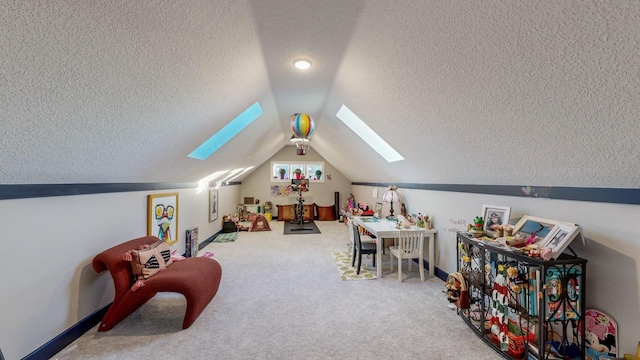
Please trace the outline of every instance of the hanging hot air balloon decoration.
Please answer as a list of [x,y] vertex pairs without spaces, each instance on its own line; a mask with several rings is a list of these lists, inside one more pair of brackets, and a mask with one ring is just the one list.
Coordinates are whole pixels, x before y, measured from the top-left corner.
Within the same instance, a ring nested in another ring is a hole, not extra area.
[[315,123],[313,119],[308,114],[304,113],[299,113],[294,115],[291,121],[291,126],[293,134],[291,141],[296,144],[296,155],[305,155],[309,147],[310,136],[311,137],[315,130]]

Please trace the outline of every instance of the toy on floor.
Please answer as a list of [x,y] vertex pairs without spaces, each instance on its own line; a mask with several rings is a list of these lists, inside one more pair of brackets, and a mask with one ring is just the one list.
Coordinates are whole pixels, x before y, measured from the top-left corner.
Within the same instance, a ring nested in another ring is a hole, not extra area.
[[586,359],[591,360],[599,360],[616,358],[618,353],[617,346],[617,325],[615,321],[606,314],[598,310],[590,309],[586,309],[584,319],[585,319]]
[[239,214],[236,213],[232,218],[228,215],[224,215],[222,219],[223,224],[230,221],[234,223],[236,227],[237,231],[248,231],[250,227],[246,226],[245,226],[240,223],[240,218]]

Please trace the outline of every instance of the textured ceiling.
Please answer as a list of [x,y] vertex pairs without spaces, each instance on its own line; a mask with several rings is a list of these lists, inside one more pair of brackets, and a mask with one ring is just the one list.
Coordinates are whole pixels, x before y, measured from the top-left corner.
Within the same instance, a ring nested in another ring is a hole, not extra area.
[[[290,117],[297,112],[308,112],[317,123],[311,146],[351,181],[477,184],[519,184],[561,186],[640,187],[640,1],[557,1],[551,2],[481,1],[370,1],[262,0],[125,1],[57,1],[0,1],[0,77],[0,183],[194,182],[216,171],[262,164],[288,143]],[[191,151],[257,100],[265,114],[204,162],[186,157]],[[406,160],[388,164],[334,116],[344,103],[404,156]],[[305,73],[291,67],[292,59],[307,56],[315,65]]]

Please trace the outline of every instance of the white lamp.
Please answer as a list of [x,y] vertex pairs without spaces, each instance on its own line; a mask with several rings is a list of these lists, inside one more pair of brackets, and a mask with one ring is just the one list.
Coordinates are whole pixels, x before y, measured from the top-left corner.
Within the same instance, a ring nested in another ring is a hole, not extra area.
[[390,217],[394,217],[393,203],[399,201],[399,195],[397,191],[397,186],[393,185],[391,185],[387,191],[386,190],[381,199],[385,202],[389,202],[391,204],[390,211]]

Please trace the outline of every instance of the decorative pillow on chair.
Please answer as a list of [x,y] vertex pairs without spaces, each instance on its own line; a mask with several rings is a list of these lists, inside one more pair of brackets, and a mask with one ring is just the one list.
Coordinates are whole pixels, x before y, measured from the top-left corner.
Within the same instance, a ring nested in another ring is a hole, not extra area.
[[318,221],[334,221],[336,220],[335,215],[335,210],[333,205],[329,206],[320,206],[316,205],[316,207],[318,215]]
[[157,241],[157,242],[147,245],[140,249],[131,250],[124,255],[124,260],[131,262],[132,271],[135,283],[132,288],[133,292],[144,285],[143,281],[149,278],[165,268],[172,263],[170,248],[168,244],[162,240]]
[[310,220],[314,220],[315,214],[315,202],[314,204],[304,205],[303,206],[303,218],[305,221]]
[[294,205],[292,204],[290,205],[277,205],[278,213],[278,221],[288,221],[295,220],[295,212]]

